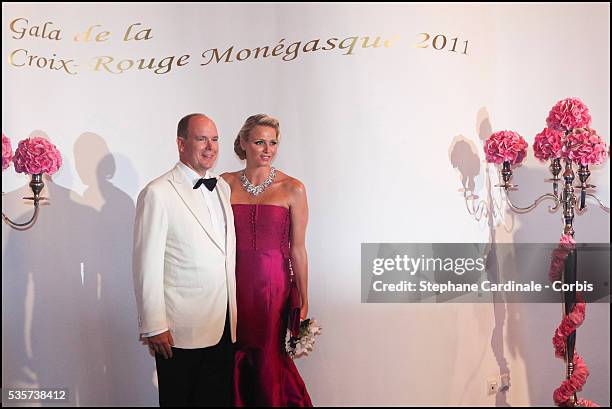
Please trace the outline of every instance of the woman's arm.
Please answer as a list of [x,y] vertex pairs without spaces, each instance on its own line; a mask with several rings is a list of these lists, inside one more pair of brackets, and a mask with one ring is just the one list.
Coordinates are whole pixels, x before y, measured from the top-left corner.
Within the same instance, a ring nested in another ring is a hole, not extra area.
[[291,181],[290,190],[291,231],[291,239],[290,255],[297,286],[301,296],[302,304],[300,314],[302,320],[306,318],[308,313],[308,266],[307,253],[305,243],[305,237],[308,218],[308,209],[306,191],[304,185],[299,181],[295,179]]

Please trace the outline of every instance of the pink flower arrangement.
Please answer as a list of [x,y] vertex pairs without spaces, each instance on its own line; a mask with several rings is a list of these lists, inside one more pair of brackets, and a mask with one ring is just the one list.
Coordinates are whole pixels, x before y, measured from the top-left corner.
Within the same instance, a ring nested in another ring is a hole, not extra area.
[[533,146],[534,156],[542,161],[546,161],[549,159],[556,159],[562,157],[562,153],[564,134],[562,131],[557,131],[550,128],[545,128],[542,132],[536,135]]
[[603,163],[608,157],[608,146],[596,132],[597,131],[587,128],[577,128],[567,135],[566,141],[563,147],[563,155],[573,161],[581,165],[598,165]]
[[[553,393],[553,399],[558,406],[566,406],[575,393],[582,390],[589,375],[588,367],[578,353],[574,352],[573,362],[574,364],[574,369],[570,379],[564,380],[559,387]],[[566,354],[566,338],[575,331],[583,322],[585,318],[585,310],[586,304],[579,299],[570,313],[566,315],[555,332],[552,341],[555,351],[556,358],[564,359]],[[587,406],[592,407],[597,405],[590,401],[585,399],[581,399],[581,406]]]
[[[562,359],[566,358],[566,340],[569,335],[575,332],[578,327],[584,322],[586,310],[586,305],[578,292],[575,305],[570,313],[565,315],[555,332],[552,339],[552,343],[555,350],[555,356]],[[553,399],[558,406],[567,406],[571,399],[577,391],[581,391],[583,388],[589,375],[589,371],[587,365],[574,349],[573,364],[574,362],[574,369],[570,379],[564,380],[559,387],[553,393]],[[571,235],[564,234],[561,238],[559,246],[553,252],[553,257],[549,274],[551,281],[555,281],[560,280],[561,274],[570,251],[575,247],[575,241]],[[586,399],[579,399],[576,406],[589,407],[595,407],[600,406],[595,403]]]
[[526,156],[527,152],[527,144],[523,137],[517,133],[512,131],[499,131],[491,135],[484,144],[486,159],[489,163],[501,164],[505,161],[508,161],[512,164],[520,164]]
[[3,171],[8,168],[8,167],[10,163],[13,159],[13,154],[12,147],[10,141],[10,139],[3,134],[2,135],[2,169]]
[[587,107],[579,98],[566,98],[556,103],[551,110],[546,121],[548,127],[554,130],[563,131],[570,131],[576,128],[581,128],[588,127],[591,122],[591,116]]
[[551,282],[553,282],[561,279],[563,271],[565,267],[565,261],[570,251],[575,248],[576,243],[572,236],[568,234],[562,234],[559,245],[552,253],[551,263],[549,271],[549,278]]
[[20,173],[35,174],[46,173],[50,175],[56,172],[62,166],[62,157],[56,146],[51,143],[47,140],[41,137],[34,137],[25,139],[20,141],[13,160],[16,172]]

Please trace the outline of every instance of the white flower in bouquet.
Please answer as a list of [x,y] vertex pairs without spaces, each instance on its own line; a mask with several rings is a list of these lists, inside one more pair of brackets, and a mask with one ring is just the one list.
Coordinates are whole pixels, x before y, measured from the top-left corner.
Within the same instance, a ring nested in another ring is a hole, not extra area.
[[320,335],[322,329],[317,323],[315,319],[305,319],[300,324],[300,328],[298,337],[291,337],[290,331],[287,331],[286,340],[286,350],[292,358],[300,357],[308,354],[313,350],[313,346],[315,342],[315,336]]

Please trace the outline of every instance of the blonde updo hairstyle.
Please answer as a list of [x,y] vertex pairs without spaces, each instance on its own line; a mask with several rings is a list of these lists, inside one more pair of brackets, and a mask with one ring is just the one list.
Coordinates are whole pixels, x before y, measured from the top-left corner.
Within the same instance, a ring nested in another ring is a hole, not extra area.
[[237,136],[234,143],[234,151],[241,160],[246,160],[246,151],[241,147],[240,142],[241,138],[244,142],[248,142],[251,130],[258,126],[267,126],[275,129],[277,139],[280,139],[280,128],[278,120],[265,114],[259,114],[248,117]]

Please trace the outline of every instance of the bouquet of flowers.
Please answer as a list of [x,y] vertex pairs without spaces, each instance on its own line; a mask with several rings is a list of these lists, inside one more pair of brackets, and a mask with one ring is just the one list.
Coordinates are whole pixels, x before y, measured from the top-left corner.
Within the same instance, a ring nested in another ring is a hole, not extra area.
[[565,156],[574,162],[584,166],[587,165],[599,165],[605,162],[608,156],[608,146],[599,135],[597,135],[595,130],[588,128],[576,128],[567,135],[566,142],[562,149]]
[[13,159],[13,153],[11,144],[9,138],[2,134],[2,169],[3,171],[9,167],[10,163]]
[[542,132],[536,135],[533,146],[534,154],[537,159],[544,162],[550,159],[557,159],[563,157],[563,148],[565,136],[564,132],[555,130],[550,128],[544,128]]
[[306,355],[313,350],[313,346],[315,341],[315,336],[320,335],[322,329],[317,323],[315,319],[307,318],[300,323],[299,334],[297,337],[292,337],[290,331],[287,331],[286,340],[286,351],[288,352],[292,359]]
[[521,163],[526,156],[528,146],[524,138],[517,133],[512,131],[500,131],[492,134],[486,141],[484,146],[487,162],[492,163],[500,164],[505,161],[509,161],[513,165]]
[[58,171],[62,164],[62,158],[60,153],[56,146],[51,143],[47,140],[41,137],[34,137],[25,139],[19,142],[18,147],[14,154],[13,161],[16,172],[30,174],[32,175],[46,173],[51,175]]
[[576,128],[585,128],[590,126],[591,118],[588,108],[579,98],[566,98],[557,102],[550,111],[546,121],[548,127],[554,130],[563,131],[571,131]]

